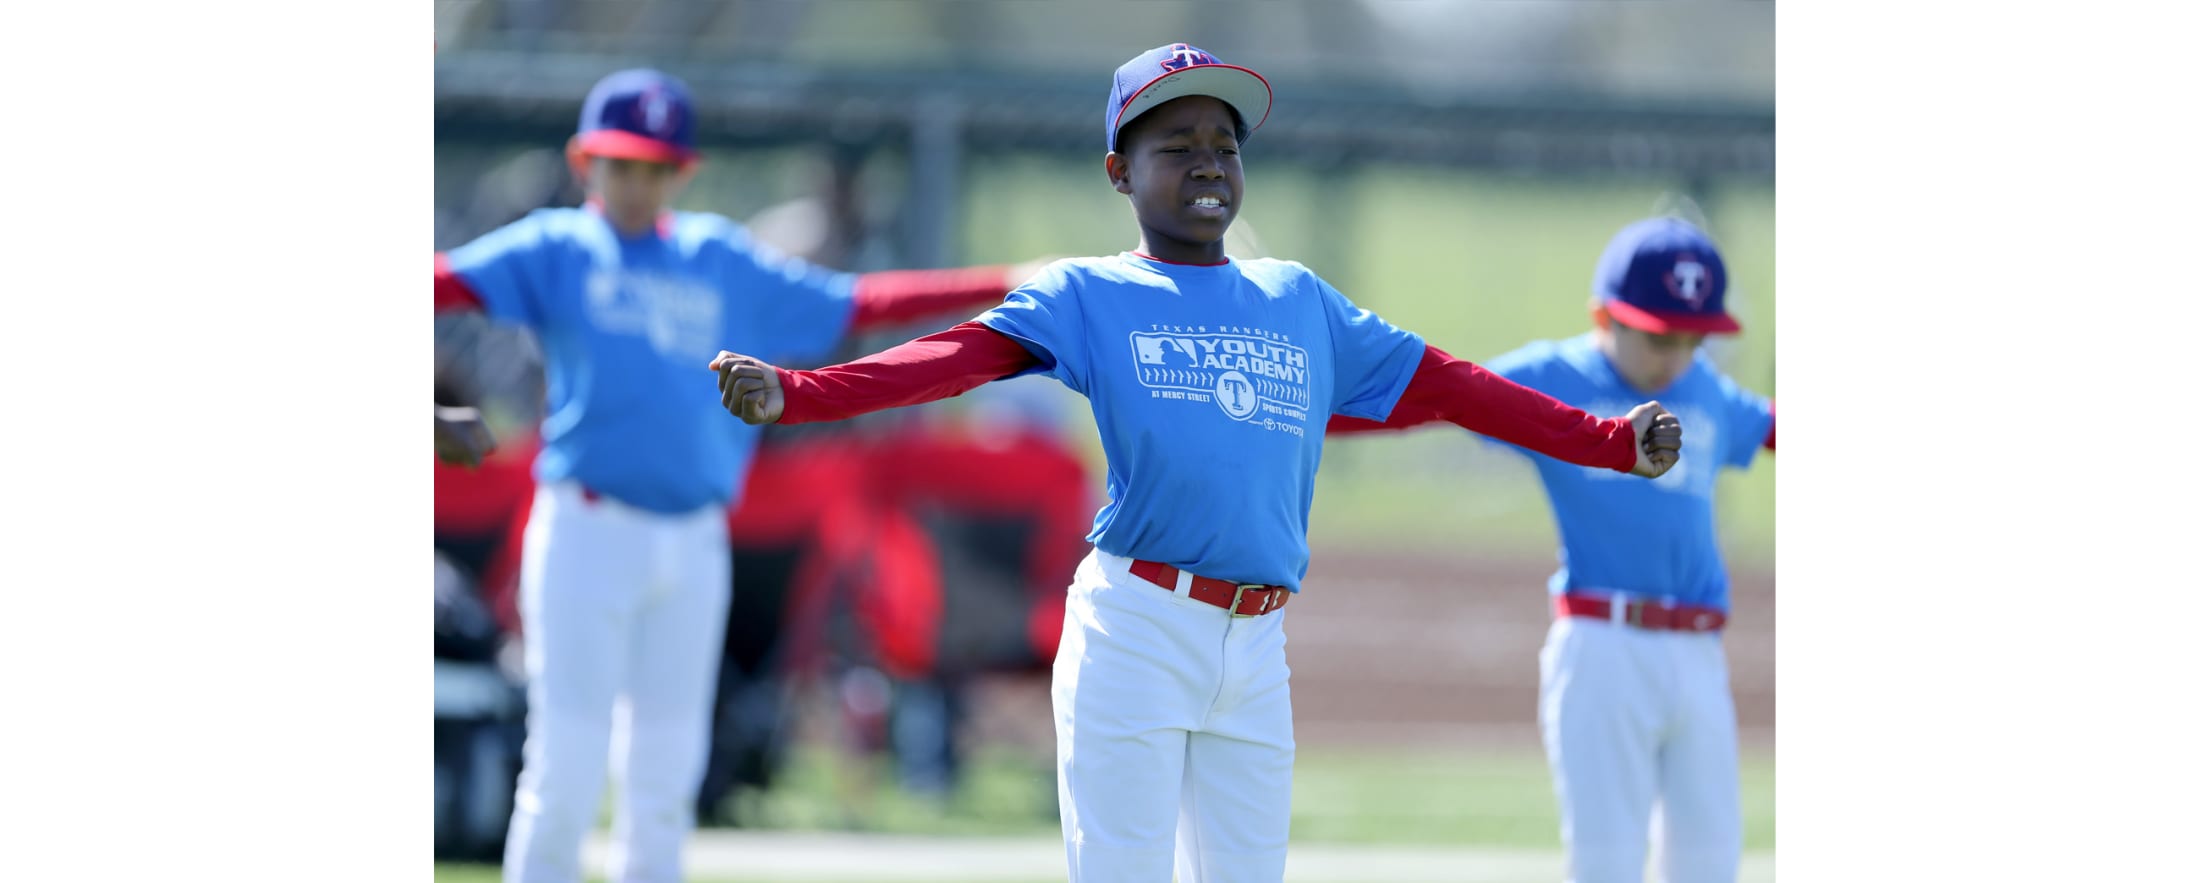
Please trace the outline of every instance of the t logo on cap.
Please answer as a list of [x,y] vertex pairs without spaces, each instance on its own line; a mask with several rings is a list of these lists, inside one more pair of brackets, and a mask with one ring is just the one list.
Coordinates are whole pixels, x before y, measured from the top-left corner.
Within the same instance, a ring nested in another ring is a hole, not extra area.
[[629,69],[612,74],[599,81],[584,102],[573,147],[583,155],[687,165],[696,159],[694,124],[688,87],[678,79],[654,69]]
[[656,84],[646,88],[640,96],[638,105],[644,129],[652,135],[666,136],[672,110],[665,94]]
[[1707,286],[1708,277],[1706,268],[1691,255],[1680,255],[1671,272],[1665,276],[1665,285],[1673,296],[1687,303],[1690,309],[1699,309],[1703,300],[1708,296],[1709,290]]
[[1612,319],[1630,328],[1654,334],[1695,333],[1731,334],[1740,331],[1739,323],[1724,309],[1728,281],[1726,267],[1714,243],[1698,228],[1683,219],[1665,216],[1635,221],[1616,234],[1598,261],[1592,293]]
[[1159,105],[1178,98],[1199,95],[1215,98],[1226,104],[1236,116],[1237,141],[1245,139],[1268,117],[1272,99],[1271,87],[1254,71],[1222,62],[1212,54],[1182,41],[1155,48],[1126,61],[1115,73],[1106,109],[1107,150],[1118,150],[1118,136],[1122,127]]
[[1160,67],[1168,71],[1179,70],[1196,65],[1218,65],[1219,61],[1208,53],[1184,43],[1175,43],[1170,48],[1170,56],[1160,61]]

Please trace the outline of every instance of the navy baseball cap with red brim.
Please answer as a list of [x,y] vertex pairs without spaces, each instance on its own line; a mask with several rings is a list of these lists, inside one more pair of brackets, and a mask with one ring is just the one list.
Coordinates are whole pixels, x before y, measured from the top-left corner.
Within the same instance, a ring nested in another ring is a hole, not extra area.
[[1672,216],[1641,220],[1621,230],[1607,246],[1598,263],[1593,286],[1596,298],[1616,321],[1628,327],[1655,334],[1690,333],[1732,334],[1742,330],[1737,320],[1726,312],[1725,301],[1729,278],[1721,257],[1708,236],[1689,222]]
[[686,165],[695,161],[693,105],[687,85],[672,76],[652,69],[631,69],[610,74],[596,84],[583,104],[574,147],[586,155]]
[[1182,42],[1151,49],[1123,64],[1116,73],[1107,106],[1107,150],[1116,151],[1119,132],[1144,113],[1174,99],[1195,95],[1214,97],[1228,105],[1238,117],[1237,142],[1242,142],[1268,117],[1273,93],[1267,81],[1253,70],[1221,62],[1216,56]]

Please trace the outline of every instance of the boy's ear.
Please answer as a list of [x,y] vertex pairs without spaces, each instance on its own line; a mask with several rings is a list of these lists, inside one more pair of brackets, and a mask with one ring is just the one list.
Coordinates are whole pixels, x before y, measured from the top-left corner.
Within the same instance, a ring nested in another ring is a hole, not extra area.
[[570,170],[579,186],[587,190],[589,185],[590,157],[582,151],[580,144],[580,136],[572,136],[566,147],[566,157]]
[[1612,331],[1612,318],[1599,300],[1590,303],[1590,313],[1593,324],[1597,329]]
[[1125,156],[1117,151],[1108,153],[1105,159],[1105,171],[1115,190],[1123,194],[1131,195],[1131,184],[1129,180],[1129,165]]

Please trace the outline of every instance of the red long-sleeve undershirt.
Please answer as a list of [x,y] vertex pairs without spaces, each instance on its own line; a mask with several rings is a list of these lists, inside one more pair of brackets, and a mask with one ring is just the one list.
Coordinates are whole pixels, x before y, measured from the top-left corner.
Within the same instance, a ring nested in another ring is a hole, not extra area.
[[[849,327],[852,332],[862,332],[951,312],[977,308],[1001,300],[1018,282],[1010,278],[1010,267],[993,265],[954,269],[885,271],[859,275],[853,290],[854,305]],[[483,309],[482,300],[450,266],[446,255],[437,253],[435,268],[435,310]]]
[[[1597,418],[1429,346],[1388,423],[1335,418],[1328,431],[1395,428],[1439,419],[1572,463],[1629,472],[1636,460],[1632,427],[1622,418]],[[842,420],[865,413],[948,398],[1039,364],[1021,344],[974,321],[850,362],[807,372],[777,369],[786,399],[781,424]]]
[[1570,463],[1630,472],[1636,462],[1635,433],[1625,417],[1599,418],[1429,345],[1411,382],[1384,422],[1336,415],[1329,420],[1328,434],[1400,429],[1440,420]]
[[[1426,423],[1446,419],[1424,394],[1414,397],[1413,390],[1407,390],[1387,421],[1379,422],[1340,416],[1333,417],[1327,429],[1330,434],[1357,433],[1408,429]],[[1762,446],[1776,452],[1775,400],[1772,404],[1773,423]],[[1513,382],[1473,365],[1471,370],[1505,383]],[[1499,438],[1503,437],[1457,420],[1453,420],[1456,424]],[[1428,358],[1432,359],[1438,353],[1445,359],[1450,359],[1447,354],[1429,347]]]
[[970,321],[849,362],[809,371],[777,370],[786,401],[779,423],[787,424],[837,421],[867,413],[950,398],[1040,363],[1023,345],[977,322]]

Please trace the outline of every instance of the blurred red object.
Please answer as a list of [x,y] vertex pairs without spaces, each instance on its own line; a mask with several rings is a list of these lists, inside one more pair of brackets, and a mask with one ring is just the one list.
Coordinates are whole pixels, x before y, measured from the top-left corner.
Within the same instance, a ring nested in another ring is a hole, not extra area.
[[[980,436],[950,424],[922,425],[888,440],[830,437],[759,447],[740,502],[728,511],[731,545],[741,548],[802,548],[789,598],[793,661],[805,666],[821,661],[822,626],[841,586],[849,591],[840,601],[853,605],[873,655],[892,677],[918,677],[934,667],[943,605],[941,562],[932,538],[910,513],[923,504],[975,517],[1024,518],[1035,526],[1024,559],[1024,583],[1031,588],[1027,640],[1036,658],[1046,665],[1055,654],[1062,623],[1065,585],[1089,546],[1084,539],[1093,515],[1086,464],[1061,438],[1047,432],[1020,429]],[[506,440],[476,469],[435,463],[435,531],[438,538],[491,546],[478,577],[485,600],[506,632],[519,635],[518,580],[523,539],[535,490],[531,470],[539,440],[527,435]]]
[[1025,519],[1034,526],[1024,560],[1023,583],[1031,590],[1027,639],[1036,657],[1046,665],[1055,655],[1062,624],[1065,588],[1089,546],[1085,539],[1094,514],[1087,468],[1076,452],[1054,433],[1028,428],[994,429],[983,435],[952,425],[933,425],[905,435],[874,451],[872,477],[876,494],[897,508],[907,510],[926,502],[968,516]]
[[475,469],[434,461],[434,533],[440,540],[489,545],[491,549],[476,577],[484,600],[507,633],[519,634],[520,624],[516,601],[522,530],[526,524],[534,492],[532,469],[539,444],[534,434],[525,434],[501,441],[497,448]]

